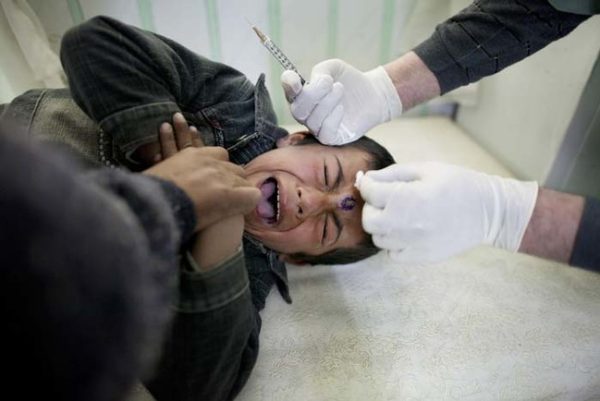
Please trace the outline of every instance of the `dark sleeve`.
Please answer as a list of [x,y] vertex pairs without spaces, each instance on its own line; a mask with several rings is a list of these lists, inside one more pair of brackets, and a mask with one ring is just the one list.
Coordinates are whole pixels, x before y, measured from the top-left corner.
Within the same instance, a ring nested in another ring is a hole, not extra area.
[[494,74],[540,50],[550,43],[567,35],[589,17],[557,11],[545,0],[478,0],[454,16],[437,26],[431,37],[413,49],[437,78],[442,94],[464,85],[477,81],[486,76]]
[[147,175],[128,173],[122,170],[114,169],[105,169],[85,174],[85,178],[125,203],[128,209],[135,214],[138,223],[143,230],[146,242],[153,256],[169,264],[171,270],[175,272],[176,261],[175,257],[178,253],[181,245],[186,243],[191,237],[197,221],[193,203],[184,191],[171,182]]
[[195,112],[214,104],[232,99],[253,98],[254,86],[242,73],[230,67],[207,59],[166,38],[131,26],[107,17],[96,17],[68,31],[63,37],[60,54],[62,63],[67,76],[71,92],[76,103],[111,136],[119,151],[127,155],[142,143],[158,140],[158,128],[162,122],[171,120],[175,111]]
[[[28,395],[44,388],[67,399],[79,400],[88,399],[90,388],[101,388],[108,399],[120,399],[145,367],[150,367],[172,317],[170,308],[177,269],[177,250],[195,224],[191,202],[183,193],[176,192],[171,184],[141,175],[107,170],[88,175],[79,171],[77,165],[51,147],[6,134],[3,127],[0,138],[0,250],[6,262],[1,270],[2,296],[0,311],[6,324],[2,331],[2,343],[12,344],[2,355],[11,368],[6,380],[28,399],[37,397]],[[37,379],[38,386],[30,387],[24,380],[33,365],[45,367]]]
[[231,400],[237,395],[247,380],[257,358],[260,318],[252,303],[246,267],[242,250],[218,267],[207,272],[198,272],[190,254],[185,254],[179,279],[179,297],[174,308],[177,313],[171,332],[164,347],[160,364],[152,379],[145,383],[151,393],[158,401],[219,400]]
[[[106,198],[120,213],[110,213],[107,207],[97,208],[96,213],[103,213],[106,223],[113,226],[112,231],[114,236],[119,224],[116,220],[121,219],[120,225],[126,225],[121,230],[128,239],[126,246],[132,254],[140,253],[144,255],[145,262],[139,261],[135,269],[145,269],[142,279],[136,279],[133,275],[129,278],[140,285],[136,292],[143,293],[147,301],[146,310],[141,311],[135,321],[146,321],[146,335],[149,339],[142,352],[144,369],[141,376],[152,370],[159,357],[158,349],[174,316],[170,308],[175,290],[179,250],[191,237],[196,224],[196,218],[193,203],[181,189],[170,182],[141,174],[134,174],[115,169],[105,169],[84,174],[80,177],[93,188],[97,188],[98,198]],[[115,253],[116,258],[120,254],[112,249],[107,249],[103,252]],[[89,204],[83,207],[94,207]],[[137,296],[134,292],[129,296]],[[90,253],[89,258],[95,257]],[[97,253],[104,250],[98,249]]]
[[592,198],[586,198],[584,209],[576,237],[571,259],[569,264],[600,272],[600,248],[599,244],[600,232],[600,201]]

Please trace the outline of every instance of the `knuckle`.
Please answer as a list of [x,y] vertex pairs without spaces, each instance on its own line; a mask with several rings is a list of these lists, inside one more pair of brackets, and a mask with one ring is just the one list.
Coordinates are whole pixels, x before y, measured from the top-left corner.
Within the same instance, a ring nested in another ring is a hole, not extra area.
[[218,159],[224,161],[228,161],[229,159],[229,155],[226,149],[216,146],[213,146],[209,147],[205,147],[201,148],[203,153],[205,153],[210,156],[216,159]]
[[194,153],[197,149],[193,147],[185,147],[179,151],[181,154],[188,155],[193,155]]
[[225,160],[229,160],[229,154],[225,148],[217,147],[216,149],[217,155]]

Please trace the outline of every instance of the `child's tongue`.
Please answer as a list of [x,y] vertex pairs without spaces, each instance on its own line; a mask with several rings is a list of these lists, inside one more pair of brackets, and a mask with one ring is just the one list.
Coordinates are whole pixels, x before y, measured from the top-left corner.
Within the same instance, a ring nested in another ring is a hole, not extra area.
[[273,195],[276,186],[275,182],[269,179],[264,182],[260,187],[261,193],[261,198],[259,202],[257,207],[257,211],[260,217],[270,219],[274,217],[275,213],[272,204],[267,200]]

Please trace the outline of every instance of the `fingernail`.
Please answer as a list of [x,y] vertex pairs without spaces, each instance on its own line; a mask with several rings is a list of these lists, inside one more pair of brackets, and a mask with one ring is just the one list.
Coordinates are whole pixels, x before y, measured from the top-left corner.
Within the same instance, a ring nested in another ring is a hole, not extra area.
[[197,131],[197,128],[194,126],[190,126],[189,129],[193,131]]
[[159,153],[160,154],[156,154],[153,159],[154,162],[159,162],[162,158],[161,154]]
[[162,123],[160,129],[162,131],[171,132],[172,130],[172,125],[166,122],[164,123]]
[[179,112],[177,112],[176,114],[175,112],[173,119],[178,121],[179,122],[184,122],[185,120],[184,116]]

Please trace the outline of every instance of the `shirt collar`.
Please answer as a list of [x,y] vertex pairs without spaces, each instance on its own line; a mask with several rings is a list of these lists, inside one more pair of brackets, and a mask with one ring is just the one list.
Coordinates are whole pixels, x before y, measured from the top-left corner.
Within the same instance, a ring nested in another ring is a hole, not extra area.
[[255,97],[255,131],[271,139],[274,143],[279,139],[288,135],[287,131],[277,125],[277,118],[273,108],[272,102],[268,91],[265,85],[265,75],[261,74],[256,82],[254,95]]
[[282,297],[287,303],[291,304],[292,302],[289,289],[289,285],[286,266],[284,262],[280,260],[276,252],[266,247],[258,240],[246,232],[244,235],[245,242],[264,255],[267,262],[268,268],[274,277],[277,288]]

